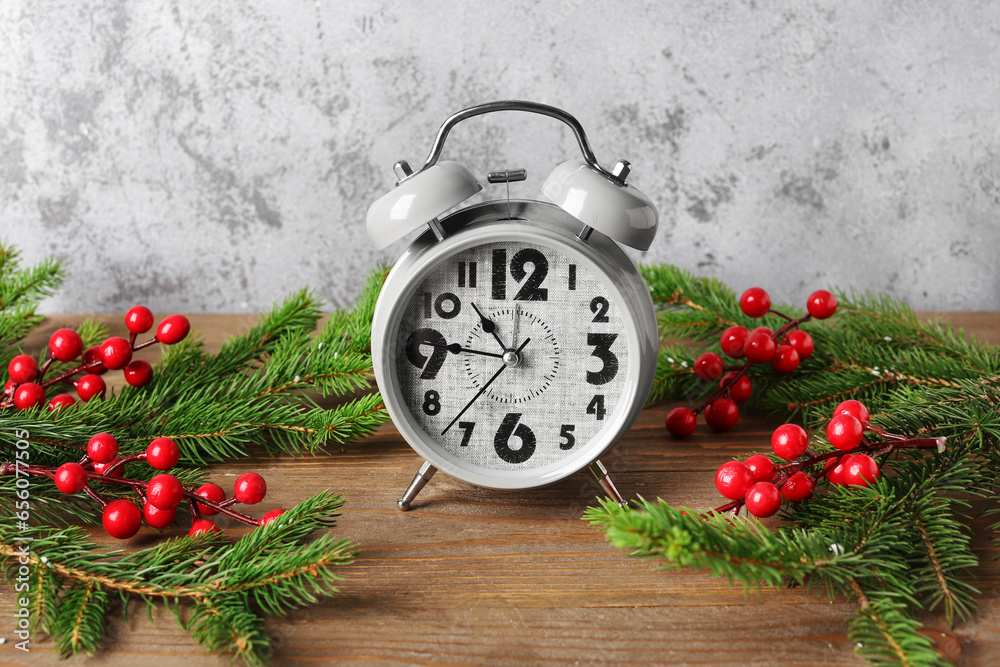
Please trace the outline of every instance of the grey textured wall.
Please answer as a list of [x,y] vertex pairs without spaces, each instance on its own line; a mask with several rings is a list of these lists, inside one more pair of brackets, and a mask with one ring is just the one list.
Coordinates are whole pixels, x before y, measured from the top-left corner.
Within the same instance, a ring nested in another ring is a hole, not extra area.
[[[644,260],[673,262],[743,288],[758,283],[779,299],[800,302],[814,288],[835,284],[889,291],[921,308],[1000,309],[1000,6],[979,1],[635,2],[618,5],[578,0],[486,2],[325,2],[321,0],[1,0],[0,13],[0,235],[20,246],[29,259],[62,256],[72,276],[65,290],[45,305],[49,311],[112,310],[143,302],[156,310],[256,311],[299,286],[310,285],[334,304],[348,304],[369,267],[399,254],[399,243],[382,255],[371,250],[362,224],[368,204],[394,184],[390,165],[399,158],[421,162],[439,125],[453,110],[498,98],[529,98],[563,107],[582,120],[603,163],[626,157],[635,165],[631,179],[661,206],[662,232]],[[491,168],[526,167],[530,176],[512,195],[533,198],[549,169],[577,152],[571,134],[550,119],[504,114],[459,125],[445,152],[482,175]]]

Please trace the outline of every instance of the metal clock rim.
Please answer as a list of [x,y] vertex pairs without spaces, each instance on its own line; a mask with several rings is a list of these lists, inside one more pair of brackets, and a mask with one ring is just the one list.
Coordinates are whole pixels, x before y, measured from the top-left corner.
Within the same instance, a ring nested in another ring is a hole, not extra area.
[[[653,378],[643,367],[643,346],[649,343],[644,337],[643,306],[636,302],[634,276],[639,272],[624,252],[610,239],[593,239],[588,244],[581,241],[569,227],[577,222],[554,205],[535,201],[517,201],[510,204],[520,218],[505,220],[507,202],[490,202],[463,209],[442,220],[442,224],[451,234],[442,241],[436,241],[429,232],[414,242],[400,258],[386,282],[373,318],[373,362],[385,405],[393,422],[414,451],[435,467],[458,479],[487,488],[500,489],[534,488],[556,482],[586,467],[613,447],[634,421],[645,402]],[[489,469],[463,460],[444,449],[414,423],[395,379],[395,336],[409,297],[416,288],[441,262],[463,250],[486,243],[507,240],[525,240],[525,236],[577,258],[614,294],[621,298],[630,356],[636,363],[630,363],[626,380],[627,393],[620,397],[622,408],[616,411],[614,418],[590,439],[592,444],[558,461],[534,469],[507,471]]]

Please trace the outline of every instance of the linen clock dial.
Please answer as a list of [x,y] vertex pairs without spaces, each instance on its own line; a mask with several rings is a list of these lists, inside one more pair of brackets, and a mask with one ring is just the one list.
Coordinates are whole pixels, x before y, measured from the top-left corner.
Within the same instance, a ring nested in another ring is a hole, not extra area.
[[546,246],[515,241],[480,245],[454,255],[437,265],[414,291],[405,310],[396,340],[396,372],[404,402],[415,423],[444,449],[463,461],[494,470],[520,470],[540,467],[559,461],[595,436],[616,409],[624,389],[629,353],[619,308],[606,286],[591,272],[566,255]]

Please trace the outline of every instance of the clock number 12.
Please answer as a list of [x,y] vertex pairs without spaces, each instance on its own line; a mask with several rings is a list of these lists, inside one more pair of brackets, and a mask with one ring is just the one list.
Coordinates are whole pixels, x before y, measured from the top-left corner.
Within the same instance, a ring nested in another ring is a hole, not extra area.
[[[511,276],[519,283],[524,281],[519,290],[514,296],[514,300],[537,301],[547,301],[548,289],[541,286],[548,274],[548,261],[543,253],[533,248],[525,248],[515,253],[511,259],[509,269]],[[496,300],[506,300],[507,289],[507,249],[495,249],[492,254],[492,265],[491,269],[492,285],[492,298]],[[532,264],[530,274],[526,268],[526,264]]]

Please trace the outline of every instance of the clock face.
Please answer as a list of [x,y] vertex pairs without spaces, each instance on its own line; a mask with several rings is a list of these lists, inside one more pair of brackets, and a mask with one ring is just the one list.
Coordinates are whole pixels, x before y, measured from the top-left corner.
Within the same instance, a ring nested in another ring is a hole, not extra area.
[[528,470],[556,463],[579,452],[611,421],[624,400],[629,364],[629,346],[621,308],[604,282],[574,257],[544,245],[514,241],[485,243],[454,254],[437,264],[409,296],[395,337],[395,372],[401,395],[413,421],[431,441],[463,461],[492,470],[509,471]]

